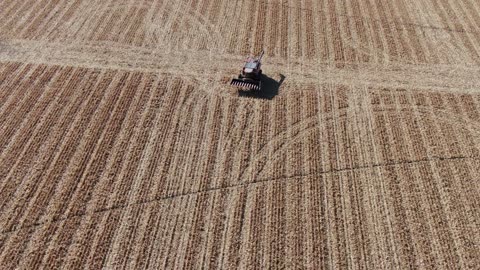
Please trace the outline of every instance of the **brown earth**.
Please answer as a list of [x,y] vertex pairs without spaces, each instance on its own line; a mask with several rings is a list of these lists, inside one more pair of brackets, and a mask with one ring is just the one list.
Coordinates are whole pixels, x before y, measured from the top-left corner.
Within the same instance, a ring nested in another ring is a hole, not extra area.
[[[478,1],[330,0],[278,1],[174,0],[72,0],[5,0],[0,2],[0,269],[148,268],[153,269],[281,269],[478,269],[480,258],[480,6]],[[240,95],[225,83],[236,74],[245,55],[265,48],[264,71],[270,81],[262,95]]]

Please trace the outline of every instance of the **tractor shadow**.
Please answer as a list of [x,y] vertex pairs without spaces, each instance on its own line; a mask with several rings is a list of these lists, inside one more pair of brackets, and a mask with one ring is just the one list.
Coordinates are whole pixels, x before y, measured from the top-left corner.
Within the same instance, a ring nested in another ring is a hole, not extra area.
[[282,74],[279,74],[280,78],[280,80],[278,81],[262,73],[261,77],[262,85],[262,89],[259,91],[238,91],[240,97],[249,97],[262,99],[266,99],[270,100],[274,98],[279,93],[279,89],[281,85],[284,81],[286,77]]

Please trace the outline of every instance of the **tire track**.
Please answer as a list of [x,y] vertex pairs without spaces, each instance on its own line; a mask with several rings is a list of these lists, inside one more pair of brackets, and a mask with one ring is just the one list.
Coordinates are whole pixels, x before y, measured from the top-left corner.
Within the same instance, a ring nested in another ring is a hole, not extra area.
[[[356,81],[357,83],[396,86],[407,85],[423,88],[445,88],[453,90],[462,88],[467,90],[473,88],[478,84],[467,72],[475,71],[476,67],[444,65],[433,69],[428,65],[395,64],[379,72],[375,65],[365,65],[351,64],[350,68],[344,71],[334,68],[311,67],[307,65],[307,69],[296,66],[286,75],[293,83],[315,81],[311,79],[321,69],[323,80],[346,81]],[[237,62],[237,57],[214,59],[200,55],[188,58],[187,63],[179,65],[174,63],[178,63],[178,56],[170,55],[165,56],[162,61],[152,61],[152,57],[160,57],[151,54],[151,52],[144,56],[137,51],[131,55],[136,57],[131,60],[137,63],[133,70],[152,71],[158,72],[164,70],[169,73],[180,74],[187,76],[200,76],[204,66],[198,63],[224,62],[225,70],[230,70]],[[62,64],[73,64],[88,67],[97,67],[103,66],[98,64],[108,62],[107,67],[131,70],[132,66],[125,65],[123,60],[110,57],[113,48],[99,47],[100,51],[94,46],[88,54],[84,52],[79,55],[72,46],[69,50],[54,48],[58,46],[52,44],[50,48],[44,46],[37,58],[42,59],[48,54],[48,62]],[[288,66],[287,63],[278,62],[277,59],[271,59],[272,63],[270,69],[281,72],[279,68]],[[24,61],[27,55],[20,50],[14,59]],[[63,63],[65,58],[73,59],[72,63]],[[138,57],[148,60],[144,61],[132,60]],[[89,61],[94,55],[97,63]],[[29,48],[29,54],[36,49]],[[161,69],[158,62],[164,62]],[[375,78],[371,75],[376,69]],[[312,74],[308,75],[308,69]],[[350,66],[349,62],[344,64]],[[76,56],[72,58],[74,52]]]

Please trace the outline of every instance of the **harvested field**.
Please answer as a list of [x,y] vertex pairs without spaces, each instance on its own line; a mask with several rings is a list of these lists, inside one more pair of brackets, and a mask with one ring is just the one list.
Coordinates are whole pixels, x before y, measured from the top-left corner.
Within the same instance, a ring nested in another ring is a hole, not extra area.
[[[480,261],[480,5],[478,1],[328,0],[250,0],[238,1],[216,0],[73,0],[5,0],[0,2],[0,269],[96,269],[100,268],[157,269],[477,269]],[[265,53],[263,69],[270,81],[266,96],[241,96],[226,83],[236,75],[246,54],[259,52],[263,47]]]

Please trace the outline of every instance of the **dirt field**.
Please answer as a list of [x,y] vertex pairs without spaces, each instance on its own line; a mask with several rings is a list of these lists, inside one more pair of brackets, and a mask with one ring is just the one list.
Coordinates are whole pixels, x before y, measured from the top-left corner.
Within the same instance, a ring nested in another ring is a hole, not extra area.
[[[153,269],[409,269],[476,269],[480,264],[480,2],[468,0],[300,0],[296,1],[264,0],[107,0],[0,0],[0,269],[148,268]],[[240,96],[227,82],[236,75],[246,54],[258,52],[265,48],[263,71],[271,82],[260,96]]]

